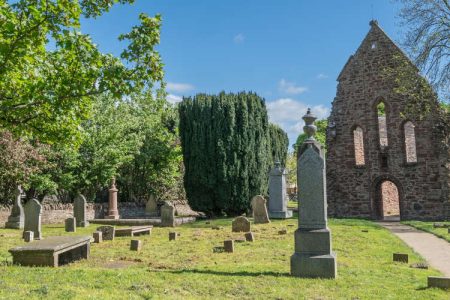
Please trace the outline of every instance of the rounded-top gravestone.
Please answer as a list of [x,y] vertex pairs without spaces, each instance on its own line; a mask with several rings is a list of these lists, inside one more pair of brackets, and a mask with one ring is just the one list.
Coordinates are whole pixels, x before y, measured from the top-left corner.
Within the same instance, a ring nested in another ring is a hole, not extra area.
[[251,227],[250,222],[247,218],[243,216],[239,216],[232,221],[232,232],[249,232],[251,231]]

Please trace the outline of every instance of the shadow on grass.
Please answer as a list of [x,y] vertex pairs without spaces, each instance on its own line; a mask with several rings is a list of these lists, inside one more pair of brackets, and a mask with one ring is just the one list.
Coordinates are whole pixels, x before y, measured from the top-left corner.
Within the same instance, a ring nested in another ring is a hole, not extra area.
[[284,277],[288,277],[292,276],[288,273],[282,272],[246,272],[248,271],[232,272],[208,270],[186,269],[182,269],[184,270],[172,270],[166,271],[166,272],[174,274],[186,274],[184,273],[201,274],[215,275],[224,276],[241,276],[252,277],[263,276]]

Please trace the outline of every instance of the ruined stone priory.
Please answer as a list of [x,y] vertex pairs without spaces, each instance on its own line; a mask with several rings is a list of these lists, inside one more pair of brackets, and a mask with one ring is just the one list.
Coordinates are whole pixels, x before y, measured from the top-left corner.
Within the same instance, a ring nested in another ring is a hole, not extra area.
[[[326,159],[327,171],[328,214],[334,217],[360,217],[372,219],[403,219],[443,220],[450,218],[449,169],[449,151],[442,146],[442,138],[434,128],[437,121],[432,112],[422,120],[405,113],[409,98],[396,93],[394,82],[386,80],[385,72],[389,68],[397,68],[399,58],[417,71],[417,69],[401,50],[386,34],[375,21],[370,21],[370,30],[355,53],[351,55],[338,77],[337,94],[333,102],[327,130],[327,155]],[[431,112],[439,110],[438,101],[434,97],[430,99],[422,99],[430,106]]]

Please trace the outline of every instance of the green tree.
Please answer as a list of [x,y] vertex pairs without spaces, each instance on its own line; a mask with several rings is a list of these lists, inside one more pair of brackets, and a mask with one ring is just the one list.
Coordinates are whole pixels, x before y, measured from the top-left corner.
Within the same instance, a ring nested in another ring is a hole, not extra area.
[[[316,134],[315,135],[315,139],[322,144],[322,145],[326,150],[326,131],[328,124],[328,123],[327,119],[316,120],[315,124],[317,128]],[[307,138],[307,136],[304,132],[297,137],[296,143],[292,146],[294,147],[294,151],[296,152],[298,148],[302,145]]]
[[438,92],[441,91],[443,95],[449,95],[450,91],[450,28],[450,2],[447,0],[399,0],[403,5],[399,15],[403,23],[407,30],[403,43],[409,51],[416,64],[427,76]]
[[271,155],[272,159],[270,165],[273,166],[275,162],[279,161],[283,167],[286,166],[286,162],[288,149],[289,145],[289,140],[286,132],[285,132],[277,125],[273,124],[269,124],[269,138],[271,145]]
[[81,18],[96,17],[109,10],[114,3],[130,3],[134,0],[82,0],[78,1],[24,0],[12,1],[0,0],[0,128],[6,128],[18,136],[30,136],[44,142],[75,143],[80,141],[79,125],[88,118],[97,95],[108,93],[118,98],[130,95],[137,91],[151,89],[155,82],[162,81],[163,75],[161,59],[155,47],[159,42],[161,18],[158,14],[153,18],[140,14],[140,25],[134,26],[130,33],[121,35],[119,39],[127,42],[128,46],[123,51],[120,58],[109,55],[102,54],[88,36],[79,32]]
[[243,92],[236,94],[222,92],[218,95],[199,94],[192,98],[186,98],[179,105],[180,123],[180,135],[185,169],[184,184],[189,202],[194,209],[216,214],[226,213],[230,215],[237,215],[248,210],[251,198],[256,195],[266,193],[267,189],[268,172],[271,160],[268,118],[264,100],[255,94]]

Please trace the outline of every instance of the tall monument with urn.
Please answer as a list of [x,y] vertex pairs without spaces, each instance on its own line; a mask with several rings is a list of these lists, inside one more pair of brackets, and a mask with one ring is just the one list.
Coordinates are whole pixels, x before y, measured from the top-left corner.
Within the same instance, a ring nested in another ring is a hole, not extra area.
[[335,278],[337,274],[336,254],[332,252],[331,239],[331,233],[327,225],[327,210],[325,164],[325,159],[323,150],[321,144],[315,140],[314,136],[317,129],[314,123],[316,117],[312,115],[309,108],[307,114],[302,118],[305,122],[304,131],[308,137],[304,143],[298,148],[297,172],[299,213],[299,226],[295,233],[295,252],[291,257],[291,275],[299,277],[318,278]]
[[106,217],[105,215],[105,219],[119,219],[120,217],[118,212],[117,199],[118,190],[116,187],[116,181],[114,177],[111,182],[111,185],[109,191],[109,202],[108,213]]

